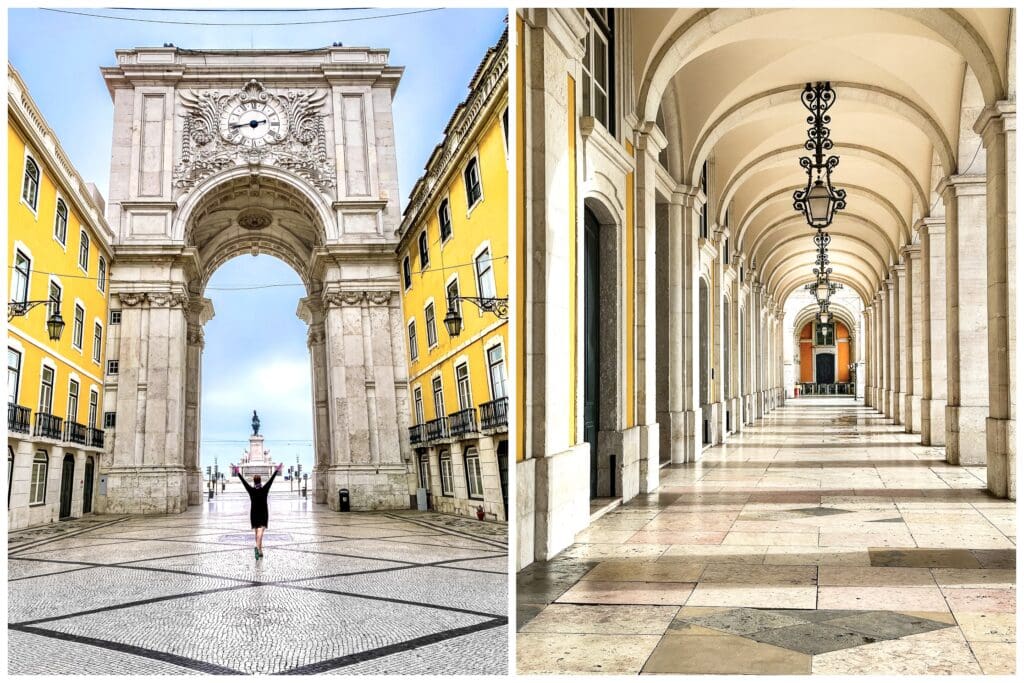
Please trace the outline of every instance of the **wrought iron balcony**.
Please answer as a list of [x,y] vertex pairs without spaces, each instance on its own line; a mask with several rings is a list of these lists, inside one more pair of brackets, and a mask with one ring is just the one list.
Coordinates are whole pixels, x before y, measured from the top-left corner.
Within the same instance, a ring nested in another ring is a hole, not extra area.
[[34,436],[42,437],[57,440],[62,440],[62,429],[63,419],[59,417],[46,413],[37,413],[35,423]]
[[95,428],[87,428],[86,445],[88,446],[102,449],[104,445],[105,434],[104,430]]
[[65,422],[64,431],[64,441],[82,445],[86,445],[86,436],[87,428],[84,424],[73,422]]
[[426,422],[425,424],[426,440],[430,441],[442,439],[449,437],[447,418],[442,417]]
[[449,432],[452,437],[460,436],[478,432],[477,427],[476,410],[470,407],[448,415]]
[[494,430],[507,429],[508,421],[508,401],[507,396],[479,405],[480,413],[481,428],[484,430]]
[[421,424],[417,424],[409,427],[410,444],[415,445],[419,444],[426,440],[425,435],[425,425]]
[[30,408],[10,403],[8,405],[8,431],[27,434],[31,431],[31,412]]

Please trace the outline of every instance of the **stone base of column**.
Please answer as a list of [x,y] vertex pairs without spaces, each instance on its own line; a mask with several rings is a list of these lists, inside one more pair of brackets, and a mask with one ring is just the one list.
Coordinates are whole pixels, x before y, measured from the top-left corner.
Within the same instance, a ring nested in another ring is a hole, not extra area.
[[951,464],[960,465],[986,465],[986,423],[988,411],[987,406],[956,406],[946,405],[946,461]]
[[[704,447],[715,445],[721,443],[721,425],[720,421],[724,419],[723,413],[722,403],[714,403],[710,404],[702,405],[701,412],[701,446]],[[705,430],[707,430],[707,440],[705,440]]]
[[621,431],[598,431],[598,446],[597,450],[598,456],[597,485],[598,495],[602,497],[621,497],[625,502],[637,496],[640,490],[640,428],[629,428]]
[[[573,446],[568,450],[544,457],[527,460],[535,468],[532,474],[535,515],[533,527],[533,559],[546,561],[575,542],[575,535],[589,525],[590,519],[590,446],[586,443]],[[517,479],[517,493],[522,491],[524,482],[530,482],[530,476]],[[519,497],[516,506],[522,508],[529,500],[525,497]],[[521,524],[517,533],[522,534]],[[517,474],[523,471],[517,467]],[[524,538],[520,535],[521,544]]]
[[532,458],[515,463],[515,478],[516,486],[514,511],[510,510],[516,519],[516,539],[514,552],[516,553],[516,571],[518,572],[535,561],[536,540],[535,529],[537,515],[536,510],[536,475],[538,459]]
[[922,445],[935,446],[945,446],[946,403],[945,399],[921,399],[921,425]]
[[731,398],[726,401],[726,407],[725,424],[727,433],[738,433],[742,432],[742,413],[741,400],[738,398]]
[[[202,471],[198,468],[186,470],[187,484],[187,501],[189,506],[198,505],[202,503],[205,492]],[[230,472],[224,476],[232,476]]]
[[987,465],[987,488],[990,493],[999,498],[1008,498],[1015,501],[1015,420],[988,417],[986,421]]
[[366,465],[336,465],[326,468],[326,495],[328,507],[333,511],[339,511],[339,492],[341,488],[349,489],[350,509],[354,511],[410,509],[410,495],[405,464],[389,464],[380,466]]
[[904,401],[903,416],[906,433],[919,433],[921,430],[921,397],[913,394],[904,394]]
[[869,407],[873,407],[873,397],[874,387],[870,385],[865,386],[864,402],[865,406]]
[[638,426],[640,433],[640,493],[644,494],[656,492],[660,484],[660,425],[656,423]]
[[882,406],[882,411],[885,416],[891,418],[892,416],[892,410],[893,392],[888,389],[883,389],[881,398]]
[[184,467],[164,466],[143,466],[141,467],[113,467],[101,473],[106,479],[107,493],[98,497],[97,512],[105,514],[168,514],[184,512],[188,507],[189,489],[188,474]]
[[904,394],[898,391],[894,391],[892,397],[892,417],[894,421],[894,424],[903,424],[904,420],[903,412],[904,400]]
[[753,416],[755,419],[759,419],[763,418],[765,414],[763,398],[763,394],[761,391],[757,391],[752,394],[754,411]]
[[753,425],[755,419],[754,394],[747,394],[742,397],[743,409],[743,414],[742,416],[743,424],[748,425]]
[[321,467],[319,468],[314,468],[313,477],[314,486],[313,495],[314,502],[318,504],[327,504],[327,467]]

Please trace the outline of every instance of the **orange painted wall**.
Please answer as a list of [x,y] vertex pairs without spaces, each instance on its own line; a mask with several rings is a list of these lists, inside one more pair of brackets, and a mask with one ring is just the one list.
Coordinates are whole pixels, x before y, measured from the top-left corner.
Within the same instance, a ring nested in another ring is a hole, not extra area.
[[837,378],[838,382],[850,382],[850,376],[849,367],[850,359],[850,355],[849,332],[846,326],[841,323],[836,323],[836,335],[838,340],[847,340],[837,342]]
[[[814,371],[813,338],[812,323],[807,323],[802,329],[800,335],[800,382],[814,382]],[[850,360],[850,354],[849,333],[848,329],[844,324],[836,322],[836,338],[840,340],[837,344],[837,382],[850,382],[849,366]]]

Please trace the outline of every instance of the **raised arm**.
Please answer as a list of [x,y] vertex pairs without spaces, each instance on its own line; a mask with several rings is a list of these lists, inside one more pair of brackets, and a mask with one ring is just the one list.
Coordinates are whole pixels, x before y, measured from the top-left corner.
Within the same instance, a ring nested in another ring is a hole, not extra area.
[[268,481],[266,487],[268,490],[274,481],[279,471],[279,469],[275,469]]
[[240,470],[236,471],[236,475],[240,480],[247,491],[251,491],[251,487],[245,479]]

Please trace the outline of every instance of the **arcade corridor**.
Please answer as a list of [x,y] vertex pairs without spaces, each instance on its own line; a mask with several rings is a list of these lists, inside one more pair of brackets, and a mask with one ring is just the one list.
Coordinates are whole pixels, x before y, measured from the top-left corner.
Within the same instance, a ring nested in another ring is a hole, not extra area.
[[572,545],[549,562],[534,562],[518,575],[518,672],[583,673],[1003,674],[1013,672],[1015,641],[1015,504],[986,494],[986,468],[947,465],[943,448],[920,446],[919,439],[871,408],[847,398],[794,398],[725,444],[705,450],[700,461],[663,468],[659,493],[640,496],[589,524]]

